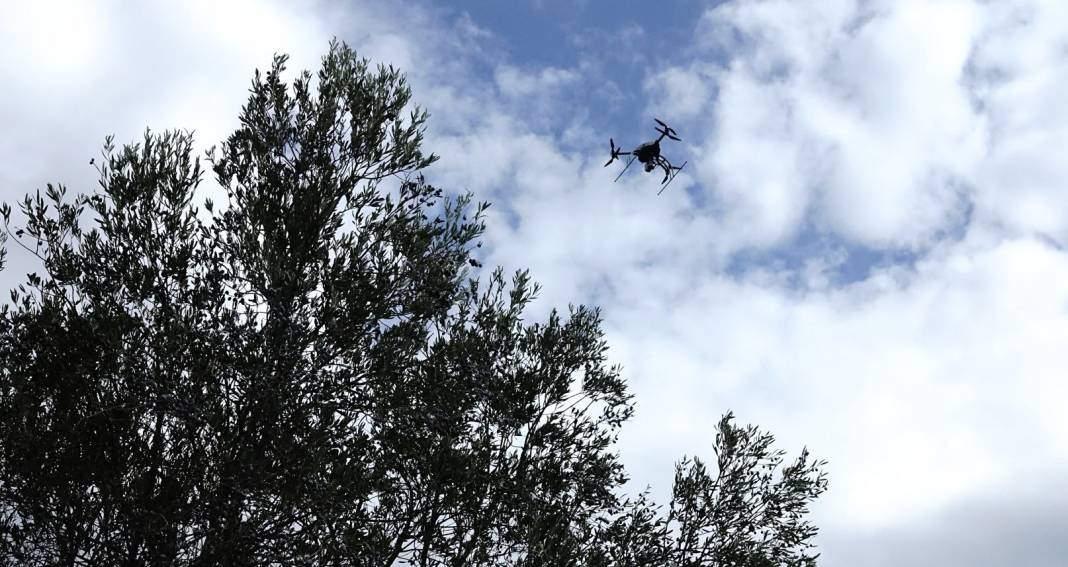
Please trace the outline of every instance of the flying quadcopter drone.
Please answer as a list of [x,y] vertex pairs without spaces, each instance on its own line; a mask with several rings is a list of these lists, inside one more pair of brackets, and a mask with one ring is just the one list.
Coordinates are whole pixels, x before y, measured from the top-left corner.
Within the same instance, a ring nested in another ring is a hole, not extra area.
[[665,174],[661,182],[662,186],[658,194],[662,193],[678,173],[689,162],[685,162],[680,166],[674,166],[660,154],[660,141],[666,137],[676,141],[681,141],[676,135],[676,131],[659,119],[654,118],[658,125],[655,129],[660,135],[656,140],[644,143],[632,151],[626,152],[614,145],[614,140],[610,138],[610,145],[611,157],[605,165],[605,168],[622,155],[632,155],[624,168],[615,179],[616,182],[636,159],[644,165],[644,171],[648,173],[659,167],[664,170]]

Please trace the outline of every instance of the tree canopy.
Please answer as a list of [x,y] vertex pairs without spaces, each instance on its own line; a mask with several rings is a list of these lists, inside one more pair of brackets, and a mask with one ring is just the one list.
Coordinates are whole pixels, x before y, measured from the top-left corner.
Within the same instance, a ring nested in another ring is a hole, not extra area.
[[147,133],[141,142],[117,147],[109,138],[99,165],[99,190],[72,198],[58,184],[1,210],[9,244],[21,246],[38,258],[40,273],[29,274],[0,312],[0,565],[593,565],[779,566],[815,564],[807,505],[827,487],[821,463],[805,453],[786,465],[771,436],[726,415],[717,427],[715,460],[683,459],[677,466],[671,502],[657,507],[646,492],[631,496],[614,442],[634,407],[619,368],[609,365],[599,311],[580,305],[531,323],[523,314],[538,289],[527,273],[472,272],[488,205],[445,193],[419,174],[436,159],[421,149],[427,115],[412,103],[410,90],[399,70],[372,66],[343,44],[332,44],[316,76],[306,72],[286,83],[284,56],[254,79],[236,131],[203,161],[225,193],[225,204],[199,200],[204,171],[189,132]]

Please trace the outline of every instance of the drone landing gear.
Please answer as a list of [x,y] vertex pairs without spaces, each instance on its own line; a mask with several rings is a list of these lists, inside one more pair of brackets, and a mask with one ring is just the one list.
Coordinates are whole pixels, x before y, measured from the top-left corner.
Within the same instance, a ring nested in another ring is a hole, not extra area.
[[658,192],[657,195],[660,195],[674,179],[683,168],[687,165],[688,161],[684,161],[682,165],[677,167],[672,166],[672,171],[667,178],[664,183],[662,187]]
[[638,156],[634,155],[628,161],[626,165],[622,171],[620,171],[620,172],[614,180],[614,182],[617,182]]

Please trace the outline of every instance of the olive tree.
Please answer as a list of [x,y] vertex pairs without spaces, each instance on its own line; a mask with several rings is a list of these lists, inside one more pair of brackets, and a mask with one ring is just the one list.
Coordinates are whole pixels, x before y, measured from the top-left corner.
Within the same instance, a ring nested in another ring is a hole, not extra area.
[[[820,465],[806,456],[784,468],[767,435],[722,421],[715,473],[695,459],[680,463],[669,509],[623,494],[627,478],[614,444],[633,407],[619,369],[608,363],[599,312],[581,305],[530,323],[523,312],[538,290],[526,272],[472,274],[488,204],[452,196],[426,182],[420,172],[436,159],[421,149],[427,115],[412,104],[404,77],[393,68],[373,68],[343,44],[332,44],[319,72],[284,81],[286,57],[277,57],[268,72],[256,75],[237,130],[201,162],[189,132],[149,133],[137,144],[104,146],[98,191],[70,198],[63,186],[49,186],[1,212],[9,241],[37,257],[41,272],[30,274],[0,311],[0,563],[11,565],[804,565],[815,529],[804,519],[807,504],[826,487]],[[198,190],[208,169],[226,196],[217,206]]]

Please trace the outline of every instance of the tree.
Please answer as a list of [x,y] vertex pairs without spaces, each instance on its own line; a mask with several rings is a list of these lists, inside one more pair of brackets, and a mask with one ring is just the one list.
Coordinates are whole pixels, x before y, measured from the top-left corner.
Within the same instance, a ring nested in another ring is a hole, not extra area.
[[508,278],[498,269],[482,281],[468,272],[488,205],[446,196],[418,173],[436,158],[420,151],[426,114],[412,105],[403,75],[391,68],[372,68],[344,45],[332,44],[315,81],[306,71],[288,85],[283,80],[286,57],[277,57],[268,73],[256,75],[237,130],[207,160],[227,198],[227,207],[193,204],[203,173],[188,132],[148,133],[138,145],[105,144],[98,192],[68,200],[65,188],[51,185],[20,203],[25,225],[14,226],[10,207],[0,210],[10,239],[38,257],[43,275],[30,274],[0,313],[0,562],[7,565],[804,565],[815,529],[804,518],[807,504],[826,488],[820,465],[804,454],[785,469],[768,436],[725,419],[719,425],[717,473],[695,459],[679,464],[672,503],[665,515],[643,494],[627,501],[621,493],[627,477],[613,447],[620,427],[633,411],[619,368],[609,366],[598,310],[580,306],[531,324],[522,313],[538,290],[525,271]]

